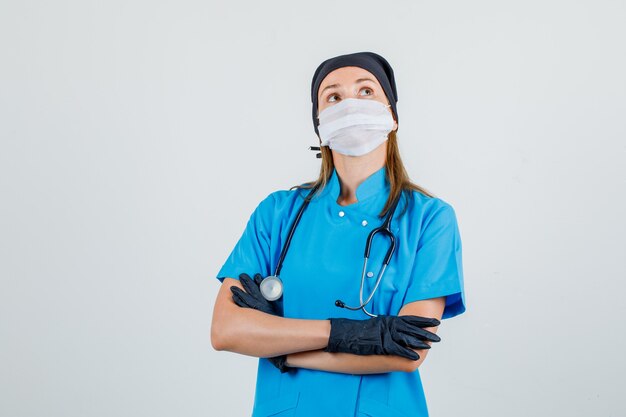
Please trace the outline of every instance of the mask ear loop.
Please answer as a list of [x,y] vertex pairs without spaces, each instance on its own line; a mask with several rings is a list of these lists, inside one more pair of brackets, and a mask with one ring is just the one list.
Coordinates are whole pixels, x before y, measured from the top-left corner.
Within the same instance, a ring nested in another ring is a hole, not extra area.
[[[311,146],[310,145],[309,150],[316,151],[320,151],[321,149],[320,147],[316,146]],[[322,156],[321,152],[320,152],[316,154],[316,158],[322,158]]]
[[[318,146],[311,146],[310,145],[309,150],[316,151],[322,151],[320,150],[322,149]],[[321,160],[322,156],[321,152],[319,152],[316,154],[316,158]],[[319,115],[315,117],[319,120]]]

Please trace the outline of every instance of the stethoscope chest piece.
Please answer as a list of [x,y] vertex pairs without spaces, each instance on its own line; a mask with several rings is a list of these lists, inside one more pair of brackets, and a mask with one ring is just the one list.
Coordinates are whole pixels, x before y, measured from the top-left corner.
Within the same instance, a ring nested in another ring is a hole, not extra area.
[[260,290],[264,298],[269,301],[273,301],[277,300],[282,296],[283,290],[283,284],[280,278],[274,275],[271,275],[264,278],[261,282],[260,286]]

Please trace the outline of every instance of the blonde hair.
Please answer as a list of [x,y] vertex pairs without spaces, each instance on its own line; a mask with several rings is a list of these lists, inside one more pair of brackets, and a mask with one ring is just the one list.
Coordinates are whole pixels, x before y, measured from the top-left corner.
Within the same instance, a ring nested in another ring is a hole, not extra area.
[[[389,132],[385,165],[386,171],[386,176],[390,184],[390,192],[387,201],[378,216],[381,218],[385,216],[390,209],[393,202],[402,192],[407,200],[411,191],[417,191],[429,197],[435,197],[435,195],[418,185],[411,182],[400,156],[396,131]],[[334,168],[334,164],[330,148],[326,146],[320,147],[322,156],[322,160],[319,177],[314,181],[308,182],[291,187],[290,189],[311,189],[317,186],[317,189],[311,197],[312,198],[324,189],[331,177]],[[408,204],[405,204],[403,214],[406,210]]]

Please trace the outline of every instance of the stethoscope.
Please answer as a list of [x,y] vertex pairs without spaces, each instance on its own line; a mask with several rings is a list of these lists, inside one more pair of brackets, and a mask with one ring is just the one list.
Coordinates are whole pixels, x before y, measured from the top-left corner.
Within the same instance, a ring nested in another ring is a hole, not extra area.
[[[367,311],[366,306],[372,299],[380,283],[386,268],[395,250],[396,242],[396,238],[390,228],[391,221],[399,200],[400,195],[398,195],[388,213],[385,220],[381,226],[372,230],[369,234],[366,242],[359,294],[359,299],[360,305],[357,307],[348,306],[342,300],[336,300],[335,305],[341,308],[346,308],[353,311],[361,309],[370,317],[376,317],[378,316]],[[274,274],[266,277],[262,281],[260,285],[260,290],[263,296],[269,301],[273,301],[277,300],[282,296],[283,290],[283,284],[280,278],[281,269],[293,235],[305,209],[308,205],[312,197],[318,186],[317,184],[307,196],[299,210],[287,236],[286,242],[281,251],[281,254]],[[383,261],[382,267],[379,273],[373,289],[365,301],[363,301],[363,293],[366,271],[373,238],[378,233],[387,236],[390,240],[390,246]]]

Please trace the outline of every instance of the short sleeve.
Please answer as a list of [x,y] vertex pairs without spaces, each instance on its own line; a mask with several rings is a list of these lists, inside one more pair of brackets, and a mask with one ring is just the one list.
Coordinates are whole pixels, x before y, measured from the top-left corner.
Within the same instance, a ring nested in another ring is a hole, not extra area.
[[222,282],[227,277],[238,279],[240,274],[245,272],[252,277],[257,273],[267,276],[270,275],[270,235],[272,221],[274,213],[274,199],[271,193],[258,205],[249,218],[243,233],[223,265],[217,274],[216,278]]
[[451,318],[465,312],[464,280],[462,262],[462,244],[455,211],[449,204],[444,204],[436,210],[427,222],[419,239],[416,256],[404,302],[404,304],[415,301],[446,296],[446,303],[442,319]]

